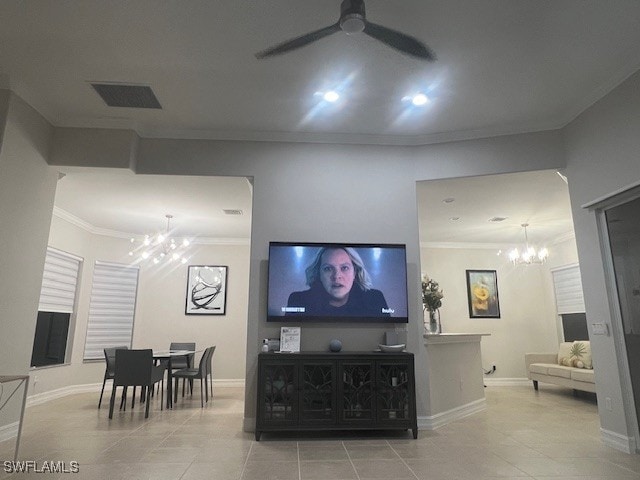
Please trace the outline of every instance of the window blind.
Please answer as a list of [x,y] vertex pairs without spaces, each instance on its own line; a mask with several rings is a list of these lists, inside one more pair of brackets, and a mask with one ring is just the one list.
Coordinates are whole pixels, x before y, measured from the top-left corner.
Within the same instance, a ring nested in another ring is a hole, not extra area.
[[585,313],[585,308],[579,266],[575,265],[556,269],[552,271],[556,302],[557,311],[558,315],[576,313]]
[[103,348],[118,345],[131,345],[137,290],[139,267],[108,262],[96,261],[94,269],[84,356],[85,360],[104,358]]
[[74,309],[81,258],[53,248],[47,247],[43,278],[38,310],[41,311],[73,314]]

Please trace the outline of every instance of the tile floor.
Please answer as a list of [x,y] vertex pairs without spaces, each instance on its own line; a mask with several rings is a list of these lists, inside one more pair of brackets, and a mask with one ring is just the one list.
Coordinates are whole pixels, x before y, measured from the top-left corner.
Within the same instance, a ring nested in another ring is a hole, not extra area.
[[[420,431],[418,441],[405,432],[359,434],[287,436],[263,434],[261,442],[255,442],[252,434],[242,432],[243,390],[239,388],[216,388],[215,402],[201,410],[197,384],[193,398],[180,399],[174,411],[160,411],[156,398],[147,421],[141,406],[115,413],[112,421],[108,421],[108,408],[97,409],[97,394],[78,394],[27,409],[20,459],[37,461],[40,469],[44,460],[80,463],[78,474],[5,473],[0,462],[0,479],[41,478],[190,480],[194,479],[231,480],[354,480],[392,479],[451,480],[526,479],[585,480],[640,480],[640,455],[627,455],[601,444],[595,400],[587,394],[574,398],[570,390],[543,385],[537,393],[530,387],[490,387],[486,389],[488,409],[434,431]],[[0,459],[12,458],[13,442],[2,442],[0,446]]]

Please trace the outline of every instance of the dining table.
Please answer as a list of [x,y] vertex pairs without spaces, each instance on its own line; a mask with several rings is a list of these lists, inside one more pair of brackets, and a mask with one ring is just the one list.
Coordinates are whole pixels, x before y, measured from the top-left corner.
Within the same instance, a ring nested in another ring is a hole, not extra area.
[[168,409],[172,408],[173,404],[172,359],[179,357],[186,357],[188,360],[188,356],[199,352],[202,350],[157,350],[153,349],[153,359],[160,362],[165,361],[167,362],[167,396],[166,405]]

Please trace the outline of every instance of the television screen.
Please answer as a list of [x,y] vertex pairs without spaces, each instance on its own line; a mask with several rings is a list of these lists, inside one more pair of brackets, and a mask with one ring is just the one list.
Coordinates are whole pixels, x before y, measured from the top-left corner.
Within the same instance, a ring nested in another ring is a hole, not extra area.
[[278,322],[387,322],[408,323],[406,250],[405,245],[391,244],[374,245],[370,244],[302,243],[271,242],[269,248],[268,303],[267,321]]

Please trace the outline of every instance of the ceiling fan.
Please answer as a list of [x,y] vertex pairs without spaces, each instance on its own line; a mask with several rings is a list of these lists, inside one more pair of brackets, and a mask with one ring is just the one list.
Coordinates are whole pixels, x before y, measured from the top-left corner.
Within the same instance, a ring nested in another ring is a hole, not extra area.
[[349,35],[361,32],[403,53],[423,60],[436,61],[435,53],[426,45],[413,37],[366,20],[364,0],[343,0],[341,4],[341,11],[339,20],[334,24],[280,43],[255,54],[256,58],[261,59],[285,53],[302,47],[342,30]]

